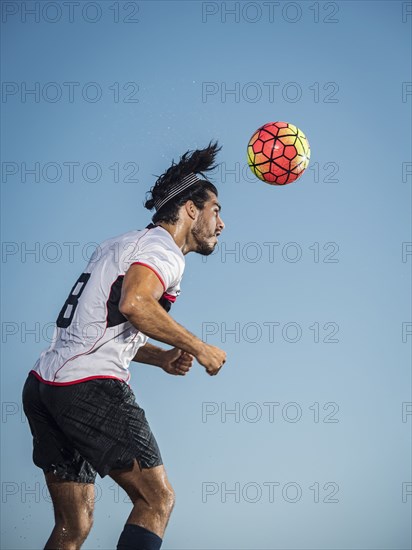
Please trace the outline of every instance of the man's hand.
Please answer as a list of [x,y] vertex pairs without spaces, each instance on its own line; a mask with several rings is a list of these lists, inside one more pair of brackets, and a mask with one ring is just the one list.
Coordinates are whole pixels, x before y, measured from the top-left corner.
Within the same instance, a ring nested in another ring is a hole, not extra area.
[[226,360],[226,352],[217,347],[204,343],[200,352],[196,356],[197,361],[206,368],[207,373],[212,376],[217,374],[222,367]]
[[192,366],[194,357],[190,354],[184,351],[177,348],[172,348],[174,349],[164,351],[163,354],[161,368],[166,372],[173,375],[186,375],[186,374]]

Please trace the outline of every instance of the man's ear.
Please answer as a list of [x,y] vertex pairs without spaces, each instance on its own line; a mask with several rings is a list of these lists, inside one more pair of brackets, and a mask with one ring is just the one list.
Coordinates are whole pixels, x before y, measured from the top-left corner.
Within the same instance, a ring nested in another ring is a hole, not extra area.
[[188,200],[185,204],[185,209],[187,214],[192,220],[196,219],[198,210],[192,200]]

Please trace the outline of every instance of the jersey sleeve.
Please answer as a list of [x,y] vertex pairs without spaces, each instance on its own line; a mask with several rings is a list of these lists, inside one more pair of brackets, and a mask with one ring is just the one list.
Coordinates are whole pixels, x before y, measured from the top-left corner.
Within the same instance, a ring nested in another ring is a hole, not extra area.
[[171,292],[175,293],[176,288],[178,288],[183,272],[182,260],[177,252],[172,248],[168,242],[162,239],[141,239],[131,252],[124,254],[122,258],[122,266],[125,273],[131,265],[144,265],[153,271],[161,283],[165,292]]

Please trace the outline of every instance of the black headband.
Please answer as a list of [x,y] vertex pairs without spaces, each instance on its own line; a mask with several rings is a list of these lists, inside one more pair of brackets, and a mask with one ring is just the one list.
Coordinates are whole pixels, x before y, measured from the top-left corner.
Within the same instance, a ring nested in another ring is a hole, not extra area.
[[197,177],[195,173],[191,173],[186,176],[179,182],[177,186],[173,188],[167,196],[163,200],[154,201],[156,211],[158,211],[171,199],[177,195],[184,190],[198,182],[203,181]]

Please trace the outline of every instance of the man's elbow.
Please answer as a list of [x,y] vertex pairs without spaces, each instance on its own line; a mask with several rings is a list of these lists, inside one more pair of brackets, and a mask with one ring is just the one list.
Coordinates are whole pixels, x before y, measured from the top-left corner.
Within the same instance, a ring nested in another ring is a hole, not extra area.
[[147,313],[148,307],[150,307],[149,300],[145,297],[136,295],[132,298],[127,298],[120,300],[119,307],[119,311],[128,321],[131,317],[135,322],[143,318],[145,313]]

